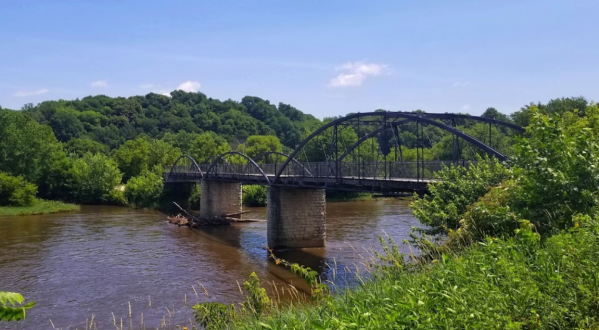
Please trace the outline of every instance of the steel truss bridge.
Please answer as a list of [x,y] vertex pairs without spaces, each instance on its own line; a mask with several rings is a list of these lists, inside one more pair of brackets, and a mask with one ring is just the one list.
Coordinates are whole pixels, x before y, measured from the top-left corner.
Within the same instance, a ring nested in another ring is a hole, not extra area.
[[[493,126],[518,134],[524,132],[523,127],[490,118],[448,113],[442,114],[379,111],[374,112],[352,114],[329,122],[312,133],[306,138],[289,154],[278,152],[264,152],[252,158],[240,152],[229,152],[219,155],[215,155],[200,163],[188,155],[180,156],[165,177],[165,182],[173,183],[198,182],[202,180],[214,180],[256,185],[279,186],[294,188],[317,188],[398,195],[414,192],[425,192],[428,183],[436,179],[435,173],[445,165],[467,166],[472,163],[458,158],[464,141],[490,156],[505,162],[508,158],[493,146],[492,131]],[[452,135],[453,159],[441,161],[424,161],[425,139],[423,127],[428,126],[436,127]],[[399,134],[403,126],[409,123],[416,124],[416,161],[405,161],[401,146],[405,146]],[[484,142],[458,129],[458,125],[469,121],[488,124],[488,137]],[[324,160],[311,161],[305,150],[306,145],[318,142],[327,141],[322,147]],[[348,146],[344,139],[344,130],[351,126],[357,137],[357,141]],[[385,147],[380,145],[375,152],[368,144],[375,139],[387,143]]]

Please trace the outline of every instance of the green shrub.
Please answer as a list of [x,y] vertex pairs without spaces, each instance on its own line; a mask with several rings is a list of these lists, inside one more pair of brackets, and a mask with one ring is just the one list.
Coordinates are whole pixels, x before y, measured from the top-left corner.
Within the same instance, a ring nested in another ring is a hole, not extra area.
[[125,196],[128,201],[136,207],[157,208],[159,205],[164,185],[162,177],[155,171],[146,171],[138,176],[131,178],[127,183],[125,190]]
[[267,187],[258,185],[245,185],[242,187],[243,193],[243,204],[247,206],[254,207],[259,207],[266,206],[267,200]]
[[13,206],[27,206],[32,205],[35,201],[35,197],[37,193],[37,186],[28,182],[21,176],[12,176],[6,173],[0,172],[0,205]]
[[438,172],[439,181],[429,183],[429,194],[422,197],[416,197],[415,201],[410,204],[410,208],[414,211],[414,216],[422,223],[429,226],[419,230],[430,235],[448,234],[450,230],[456,230],[459,226],[459,222],[470,205],[489,191],[491,187],[496,186],[509,175],[507,168],[496,159],[487,157],[479,159],[476,163],[466,168],[452,165]]
[[115,203],[115,198],[118,202],[119,197],[115,189],[121,182],[122,175],[118,168],[117,164],[111,159],[102,154],[96,154],[86,153],[83,157],[75,160],[69,172],[69,187],[72,200],[86,204],[92,204]]
[[510,193],[509,204],[522,218],[530,219],[541,233],[568,228],[574,215],[594,212],[595,208],[599,203],[599,108],[595,105],[586,108],[584,117],[577,112],[569,112],[558,117],[541,114],[536,107],[531,107],[530,124],[527,128],[527,136],[520,139],[516,145],[515,167],[513,172],[514,186]]

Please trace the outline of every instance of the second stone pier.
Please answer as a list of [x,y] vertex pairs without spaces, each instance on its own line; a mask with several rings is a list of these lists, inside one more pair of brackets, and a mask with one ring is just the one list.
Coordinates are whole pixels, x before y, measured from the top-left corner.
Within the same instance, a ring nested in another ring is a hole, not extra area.
[[200,214],[200,218],[208,218],[223,217],[229,214],[239,214],[242,210],[242,187],[241,183],[206,180],[202,180],[201,185]]
[[267,204],[268,221],[267,224],[267,236],[268,246],[273,249],[282,248],[298,248],[321,247],[325,246],[326,230],[326,210],[325,189],[295,189],[273,186],[268,187]]

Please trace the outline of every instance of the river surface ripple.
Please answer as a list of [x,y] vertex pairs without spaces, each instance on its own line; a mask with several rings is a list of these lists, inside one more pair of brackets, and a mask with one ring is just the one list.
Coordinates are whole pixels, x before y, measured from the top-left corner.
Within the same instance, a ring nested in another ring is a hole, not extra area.
[[[162,324],[189,324],[192,315],[188,306],[198,301],[213,301],[227,303],[241,301],[238,283],[243,283],[251,272],[256,272],[261,279],[280,285],[292,283],[301,287],[304,282],[282,267],[267,261],[266,242],[266,222],[243,223],[225,227],[198,230],[167,224],[164,215],[156,212],[109,206],[83,206],[79,212],[38,216],[0,217],[0,291],[14,291],[23,294],[28,301],[34,300],[38,304],[29,311],[26,320],[16,323],[0,323],[0,329],[73,329],[84,329],[92,316],[99,329],[115,329],[114,320],[119,328],[122,320],[124,330],[132,323],[136,329],[143,321],[147,328],[158,328]],[[349,280],[346,271],[358,267],[372,249],[380,250],[377,236],[387,234],[399,241],[408,237],[410,227],[418,224],[404,200],[375,200],[362,202],[327,203],[327,231],[326,248],[306,249],[279,253],[283,258],[309,266],[323,273],[325,277],[341,287]],[[253,211],[243,216],[247,218],[266,219],[266,208],[248,208]]]

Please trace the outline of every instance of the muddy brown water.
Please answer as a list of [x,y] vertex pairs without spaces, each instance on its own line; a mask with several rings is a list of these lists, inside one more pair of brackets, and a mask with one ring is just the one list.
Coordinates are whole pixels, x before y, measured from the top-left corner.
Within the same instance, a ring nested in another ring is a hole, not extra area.
[[[142,321],[146,328],[154,329],[166,323],[170,329],[177,325],[189,325],[192,315],[189,306],[199,301],[211,301],[228,303],[241,301],[238,283],[243,283],[251,272],[256,272],[261,279],[283,287],[291,283],[302,287],[303,281],[284,268],[267,260],[266,241],[266,222],[241,223],[226,227],[197,230],[168,224],[164,215],[156,212],[109,206],[83,206],[79,212],[38,216],[0,217],[0,291],[14,291],[23,294],[28,301],[33,300],[38,304],[28,312],[26,320],[16,323],[0,323],[1,329],[84,329],[92,318],[98,329],[120,329],[121,321],[124,329],[141,327]],[[375,200],[362,202],[327,203],[327,232],[326,247],[282,252],[278,256],[316,269],[337,286],[341,287],[352,281],[352,272],[361,265],[371,249],[380,249],[378,237],[386,233],[398,241],[407,238],[411,227],[419,225],[407,206],[408,202],[395,200]],[[243,216],[247,218],[266,219],[266,208],[248,208],[253,211]]]

